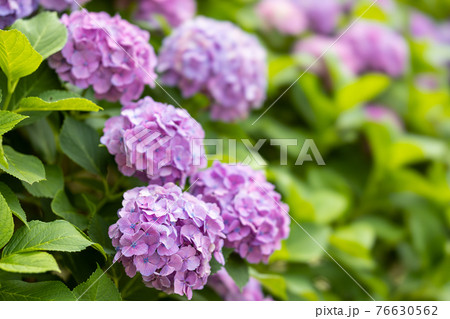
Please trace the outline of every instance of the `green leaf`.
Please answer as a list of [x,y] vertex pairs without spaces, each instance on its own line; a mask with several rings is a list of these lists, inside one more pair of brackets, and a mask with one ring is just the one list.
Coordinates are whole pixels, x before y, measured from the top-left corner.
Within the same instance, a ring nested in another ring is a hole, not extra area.
[[350,225],[341,227],[336,230],[334,234],[330,238],[330,243],[341,250],[352,256],[366,259],[370,258],[370,250],[374,244],[375,238],[375,233],[373,229],[369,225],[360,223],[356,223]]
[[10,272],[25,273],[43,273],[49,271],[54,271],[61,272],[56,261],[53,256],[48,253],[44,252],[25,252],[27,253],[13,254],[0,259],[0,269]]
[[[17,86],[11,99],[11,105],[16,106],[21,99],[30,96],[40,96],[42,93],[52,89],[60,88],[61,84],[59,79],[54,70],[49,67],[47,63],[43,63],[35,72],[30,75],[23,78],[18,82]],[[21,122],[19,126],[29,124],[40,116],[46,115],[42,112],[30,112],[26,114],[31,117]]]
[[0,289],[0,300],[5,301],[75,301],[75,298],[73,294],[62,282],[56,281],[29,283],[13,280],[2,282]]
[[[271,256],[271,260],[281,260],[295,262],[317,262],[322,256],[324,252],[321,247],[314,242],[306,233],[305,231],[293,223],[289,237],[282,244],[282,249],[276,252]],[[328,242],[328,238],[330,234],[330,228],[328,227],[311,223],[301,223],[301,226],[318,242],[326,249]]]
[[49,124],[47,119],[43,118],[30,125],[25,126],[24,128],[30,140],[32,147],[40,158],[42,158],[45,162],[50,163],[55,163],[56,159],[56,145],[55,136],[52,129]]
[[5,199],[1,194],[0,196],[0,249],[8,243],[12,236],[14,231],[14,223],[11,210],[10,209]]
[[88,233],[90,238],[95,242],[101,245],[104,249],[106,253],[110,255],[115,255],[116,251],[112,245],[111,239],[109,238],[108,231],[110,225],[100,216],[96,213],[91,220],[88,227]]
[[20,31],[25,34],[33,48],[45,59],[51,55],[61,50],[64,46],[67,40],[67,29],[59,20],[56,12],[43,12],[32,18],[27,20],[17,20],[11,27]]
[[287,300],[287,291],[286,293],[287,287],[286,280],[282,276],[274,274],[267,274],[259,273],[254,269],[250,267],[250,272],[252,277],[256,278],[269,292],[275,296],[279,297],[280,299]]
[[239,255],[235,254],[231,254],[228,259],[225,265],[225,268],[230,276],[231,276],[237,285],[241,290],[247,283],[249,279],[249,269],[246,263],[245,262]]
[[22,115],[7,111],[0,111],[0,135],[2,135],[11,130],[21,121],[28,117]]
[[85,169],[95,174],[101,174],[105,172],[107,156],[105,148],[99,148],[99,136],[95,130],[89,126],[81,122],[79,122],[69,117],[67,117],[64,122],[60,135],[60,145],[63,152],[71,159]]
[[385,75],[379,74],[368,74],[360,77],[352,83],[340,89],[337,93],[336,97],[336,101],[338,106],[341,111],[347,110],[356,106],[362,103],[364,103],[373,99],[383,92],[390,85],[391,81],[389,77]]
[[38,97],[29,97],[21,100],[18,105],[18,109],[16,109],[16,112],[21,113],[25,112],[38,111],[93,111],[95,112],[101,110],[101,108],[89,100],[82,98],[68,98],[60,100],[53,102],[47,102],[42,99]]
[[87,217],[78,213],[76,208],[72,206],[63,189],[61,189],[55,196],[51,203],[51,209],[56,215],[61,217],[83,230],[87,228],[89,222]]
[[[213,256],[210,262],[211,270],[211,274],[213,274],[217,272],[223,268],[224,266],[217,261],[214,256]],[[235,249],[223,247],[225,248],[222,249],[222,253],[224,257],[225,263],[226,263],[230,255],[234,250]]]
[[5,166],[3,167],[9,168],[9,165],[5,156],[5,155],[3,147],[3,136],[0,135],[0,165]]
[[0,182],[0,194],[2,194],[13,214],[18,218],[28,227],[27,218],[25,211],[23,210],[17,197],[13,191],[5,184],[2,182]]
[[42,61],[42,56],[34,50],[27,38],[24,34],[17,30],[12,30],[8,31],[0,30],[0,66],[10,82],[14,82],[25,76],[26,76],[32,73],[38,68]]
[[54,251],[77,252],[82,250],[95,243],[89,240],[67,221],[58,220],[49,223],[45,223],[40,221],[33,221],[29,222],[30,229],[23,227],[16,231],[10,242],[3,250],[3,256],[7,256],[12,254],[33,251]]
[[111,280],[102,269],[98,267],[97,269],[86,282],[82,283],[73,290],[74,295],[77,297],[77,300],[86,301],[121,301],[121,296],[117,288]]
[[17,178],[30,184],[40,181],[45,179],[45,170],[43,165],[41,161],[37,158],[33,156],[29,155],[25,155],[17,152],[9,146],[4,146],[4,152],[5,156],[9,165],[6,167],[0,163],[0,169],[13,176]]
[[42,181],[30,185],[26,183],[22,182],[23,185],[27,190],[30,194],[36,197],[50,198],[54,198],[57,193],[64,187],[64,179],[62,171],[59,166],[45,166],[45,173],[46,179]]

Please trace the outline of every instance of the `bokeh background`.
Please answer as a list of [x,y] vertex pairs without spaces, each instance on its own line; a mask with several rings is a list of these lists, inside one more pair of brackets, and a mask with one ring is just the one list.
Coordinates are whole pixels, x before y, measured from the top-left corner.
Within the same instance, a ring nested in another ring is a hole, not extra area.
[[[266,264],[250,265],[250,275],[260,281],[266,295],[277,300],[371,300],[358,283],[376,300],[450,300],[450,0],[380,0],[375,3],[369,0],[197,0],[197,14],[234,23],[244,30],[257,36],[268,53],[268,89],[266,103],[246,120],[230,123],[212,121],[207,110],[209,100],[200,94],[185,100],[177,88],[163,88],[203,125],[207,138],[238,141],[236,154],[225,151],[223,162],[244,161],[249,154],[241,139],[249,139],[253,145],[260,139],[295,139],[298,145],[287,146],[288,164],[280,165],[281,148],[266,142],[259,151],[268,165],[260,167],[253,161],[253,167],[264,169],[289,206],[292,219],[290,236]],[[80,253],[56,255],[63,270],[63,275],[48,274],[26,277],[27,281],[62,280],[71,288],[85,281],[99,265],[105,268],[111,263],[90,248]],[[65,177],[66,190],[77,209],[87,211],[85,199],[103,193],[102,181],[81,170],[66,158],[60,155],[63,171],[72,172]],[[115,264],[107,274],[118,285],[124,300],[186,300],[175,295],[169,296],[144,286],[139,279],[130,280],[124,273],[122,264]],[[31,219],[54,220],[50,200],[31,198],[19,182],[2,174],[1,180],[15,190]],[[102,206],[95,223],[99,230],[88,229],[89,236],[104,247],[107,253],[114,252],[107,234],[107,227],[117,221],[116,211],[122,205],[120,196]],[[53,133],[47,124],[38,123],[23,129],[20,134],[7,136],[9,142],[25,153],[40,141],[50,140]],[[88,115],[72,114],[101,132],[107,118],[120,113],[121,104],[98,101],[105,111]],[[111,0],[93,0],[85,5],[89,11],[105,11],[113,15],[119,10],[122,17],[132,20],[133,8],[114,5]],[[307,138],[313,140],[327,165],[318,165],[316,160],[294,165]],[[138,25],[151,31],[151,42],[158,53],[163,40],[171,31],[169,24],[159,19],[162,29],[156,30],[145,24]],[[140,185],[135,180],[121,178],[117,172],[110,179],[113,189],[121,191]],[[172,98],[160,88],[147,88],[144,93],[158,101],[173,104]],[[219,300],[219,296],[209,287],[194,293],[193,300]],[[42,146],[35,151],[48,163],[54,163],[56,151]],[[55,73],[45,65],[41,79],[60,85]],[[0,272],[0,279],[22,279],[19,275]],[[290,2],[298,2],[309,8],[294,10]],[[61,123],[59,115],[52,114],[50,121]],[[93,90],[84,92],[86,97],[93,97]]]

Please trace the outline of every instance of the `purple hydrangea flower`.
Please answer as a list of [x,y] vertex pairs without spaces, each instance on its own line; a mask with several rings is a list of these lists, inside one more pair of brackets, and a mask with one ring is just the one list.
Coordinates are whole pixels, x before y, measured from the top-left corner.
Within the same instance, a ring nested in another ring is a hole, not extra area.
[[305,14],[293,0],[262,0],[257,6],[256,11],[266,29],[274,29],[283,34],[295,35],[303,33],[308,27],[308,19]]
[[73,0],[38,0],[40,1],[40,5],[44,7],[45,9],[59,11],[63,11],[69,8],[73,10],[75,10],[79,9],[79,5],[83,5],[91,0],[77,0],[76,2]]
[[323,57],[315,63],[310,69],[313,72],[323,77],[328,77],[329,73],[326,65],[324,51],[328,57],[332,54],[340,63],[343,66],[351,73],[356,74],[359,66],[357,62],[354,54],[350,47],[339,42],[334,43],[335,39],[330,37],[318,35],[314,35],[307,38],[299,40],[294,47],[294,53],[299,55],[302,57],[309,57],[304,66],[309,67],[318,58],[321,56]]
[[210,276],[208,281],[208,285],[214,289],[218,295],[222,297],[226,301],[272,301],[273,299],[269,297],[265,297],[262,290],[261,284],[255,279],[251,277],[246,285],[242,288],[242,292],[240,289],[229,275],[223,267],[222,269],[215,274]]
[[225,226],[225,233],[227,237],[225,241],[226,246],[232,248],[251,263],[266,262],[272,253],[281,247],[281,240],[288,237],[290,221],[288,213],[289,207],[280,201],[281,195],[274,191],[274,186],[268,182],[262,172],[253,170],[248,166],[240,164],[236,165],[231,165],[215,162],[212,167],[195,175],[192,179],[197,181],[192,187],[192,194],[200,195],[203,200],[207,202],[215,203],[220,207]]
[[177,109],[171,105],[155,102],[149,96],[135,103],[128,103],[122,110],[120,116],[112,117],[106,122],[101,142],[106,145],[110,153],[114,155],[120,171],[127,176],[136,176],[151,183],[164,184],[168,182],[179,182],[184,185],[186,178],[194,174],[198,169],[206,166],[206,158],[204,152],[203,139],[205,134],[200,124],[193,119],[185,110]]
[[140,272],[146,285],[163,291],[170,294],[175,293],[181,295],[185,295],[191,300],[193,289],[202,289],[206,283],[211,271],[209,263],[213,255],[222,265],[224,261],[222,253],[224,224],[217,206],[213,204],[208,204],[188,193],[183,193],[179,187],[171,182],[163,186],[151,185],[147,187],[135,188],[124,193],[123,207],[118,211],[119,220],[109,228],[109,235],[117,252],[114,261],[121,261],[128,276],[133,277]]
[[155,19],[155,15],[162,15],[172,27],[176,27],[193,18],[196,12],[196,0],[138,0],[138,6],[136,12],[136,19],[144,21],[155,27],[158,27],[158,23]]
[[211,118],[226,121],[231,121],[247,117],[251,109],[260,107],[265,99],[265,93],[267,85],[267,74],[266,53],[256,38],[248,34],[229,22],[220,22],[207,18],[199,17],[184,24],[175,30],[172,35],[165,39],[161,50],[158,70],[162,72],[164,82],[170,85],[178,85],[186,98],[200,92],[206,94],[212,99]]
[[329,34],[334,33],[338,25],[340,19],[344,11],[344,6],[340,1],[334,0],[296,0],[298,4],[302,9],[305,13],[308,19],[309,24],[309,28],[315,32],[322,34]]
[[157,60],[153,47],[148,43],[150,36],[148,32],[144,31],[117,16],[111,17],[105,12],[91,13],[84,10],[74,12],[69,15],[64,14],[60,21],[68,27],[68,40],[64,48],[49,59],[50,66],[56,70],[62,80],[84,89],[92,86],[98,98],[125,103],[140,97],[146,84],[153,86],[156,76],[154,70]]
[[0,29],[3,29],[13,24],[17,20],[28,16],[34,12],[38,7],[38,0],[0,0]]
[[413,11],[410,17],[410,25],[411,33],[413,37],[418,39],[422,39],[439,40],[439,32],[438,27],[432,19],[419,11]]
[[409,60],[409,48],[407,43],[401,35],[381,24],[366,21],[360,22],[354,27],[349,29],[347,33],[342,37],[341,41],[343,45],[348,45],[353,51],[356,58],[355,61],[358,65],[357,68],[359,72],[372,71],[382,72],[395,77],[403,75],[406,70]]
[[403,127],[403,123],[399,116],[393,110],[383,106],[375,105],[369,105],[364,108],[365,114],[370,121],[383,123],[387,123],[393,127],[402,131]]
[[257,13],[265,26],[269,28],[273,28],[284,34],[300,34],[308,29],[314,32],[322,34],[330,34],[335,32],[339,21],[345,10],[344,4],[337,0],[322,0],[318,1],[314,0],[262,0],[257,7]]

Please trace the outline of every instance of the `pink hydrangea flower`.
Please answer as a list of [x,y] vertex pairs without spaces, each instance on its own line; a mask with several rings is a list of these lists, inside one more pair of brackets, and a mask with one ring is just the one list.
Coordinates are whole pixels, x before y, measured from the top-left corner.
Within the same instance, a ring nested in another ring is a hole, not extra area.
[[163,79],[166,84],[179,86],[184,96],[189,97],[200,92],[209,96],[212,101],[211,112],[211,117],[216,120],[231,121],[247,118],[251,109],[260,107],[264,100],[267,84],[267,74],[266,53],[256,38],[248,34],[229,22],[221,22],[203,17],[199,17],[184,24],[175,30],[172,35],[165,39],[160,54],[160,61],[157,69],[163,73]]
[[322,56],[322,58],[315,63],[309,70],[323,77],[327,77],[329,74],[325,60],[325,54],[328,56],[332,55],[351,73],[356,74],[359,70],[359,66],[356,60],[356,57],[350,47],[343,44],[339,41],[335,43],[335,39],[331,37],[319,35],[314,35],[307,38],[299,40],[294,47],[294,53],[303,56],[309,56],[310,58],[304,67],[309,67],[318,58]]
[[40,5],[44,7],[45,9],[59,11],[63,11],[69,8],[73,10],[78,10],[80,5],[81,6],[90,1],[91,0],[77,0],[76,2],[73,0],[38,0],[40,1]]
[[293,0],[262,0],[257,6],[256,11],[266,29],[275,29],[283,34],[297,35],[303,33],[308,27],[308,19],[305,14]]
[[206,158],[204,152],[203,140],[205,134],[200,124],[193,119],[185,110],[177,109],[171,105],[155,102],[149,96],[135,103],[127,103],[123,109],[120,116],[112,117],[106,122],[101,142],[107,146],[109,152],[114,155],[120,171],[127,176],[136,176],[145,181],[162,185],[168,182],[180,182],[183,186],[187,177],[193,175],[198,169],[206,166]]
[[200,172],[191,178],[197,182],[192,186],[192,193],[201,197],[204,201],[216,204],[220,207],[225,226],[224,232],[226,235],[225,246],[232,248],[251,263],[267,262],[271,254],[276,250],[281,248],[281,240],[287,238],[289,233],[290,218],[288,214],[289,207],[280,201],[281,197],[274,189],[274,185],[267,182],[263,172],[253,170],[248,166],[240,164],[236,165],[231,165],[215,162],[211,168]]
[[134,277],[138,271],[143,277],[144,282],[147,286],[152,287],[170,294],[174,293],[184,295],[191,299],[193,290],[203,288],[210,274],[210,261],[213,255],[222,265],[224,261],[222,253],[224,224],[217,206],[213,204],[208,204],[197,198],[187,193],[183,193],[179,187],[171,182],[163,186],[151,185],[147,187],[135,188],[124,193],[123,207],[118,211],[119,220],[109,228],[109,235],[117,252],[113,261],[120,261],[123,265],[128,276]]
[[396,77],[403,75],[408,67],[409,59],[409,48],[405,39],[399,34],[384,25],[378,23],[365,21],[360,21],[357,26],[350,29],[341,39],[342,45],[347,45],[352,49],[356,58],[357,68],[360,72],[372,71],[385,73],[391,76]]
[[125,103],[139,98],[143,91],[146,84],[153,86],[156,76],[154,70],[157,60],[153,48],[149,43],[150,34],[142,30],[117,16],[111,17],[105,12],[91,13],[84,10],[74,12],[69,15],[64,14],[60,21],[68,27],[68,40],[64,48],[49,59],[49,65],[56,70],[62,80],[84,89],[92,86],[98,98]]
[[155,19],[155,15],[162,15],[172,27],[176,27],[193,18],[196,12],[196,0],[138,0],[138,6],[136,12],[136,18],[139,20],[145,21],[154,26],[157,27],[158,23]]
[[208,285],[215,290],[218,295],[222,297],[226,301],[272,301],[273,299],[269,297],[265,297],[260,283],[255,279],[251,277],[246,285],[242,288],[242,292],[240,289],[229,275],[223,267],[222,269],[215,274],[211,276],[208,281]]

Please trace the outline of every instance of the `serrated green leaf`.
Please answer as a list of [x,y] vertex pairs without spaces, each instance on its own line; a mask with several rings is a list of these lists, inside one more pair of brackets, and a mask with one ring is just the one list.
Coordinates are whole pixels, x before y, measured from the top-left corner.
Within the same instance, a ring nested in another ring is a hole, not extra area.
[[1,282],[0,291],[0,300],[5,301],[75,301],[75,297],[71,291],[61,282],[57,281],[30,283],[14,280]]
[[95,174],[101,174],[105,172],[106,168],[107,153],[105,149],[99,147],[99,136],[95,130],[89,126],[81,122],[79,122],[69,117],[67,117],[64,122],[60,135],[60,145],[63,152],[71,159],[85,169]]
[[56,166],[45,166],[45,173],[46,179],[42,181],[35,183],[31,185],[24,182],[22,182],[23,186],[26,188],[29,193],[36,197],[50,198],[54,198],[59,191],[63,189],[64,185],[64,179],[62,171],[60,167]]
[[0,194],[0,249],[8,243],[12,236],[14,231],[14,224],[13,220],[12,213],[4,197]]
[[60,100],[53,102],[48,102],[38,97],[28,97],[23,99],[18,103],[18,107],[15,111],[19,113],[37,111],[92,111],[96,112],[102,109],[101,108],[89,100],[82,98],[68,98]]
[[99,267],[91,276],[87,281],[81,284],[74,289],[73,292],[77,299],[83,301],[121,301],[121,296],[117,288],[108,276]]
[[115,255],[116,251],[112,245],[111,239],[109,238],[108,231],[110,225],[100,216],[96,213],[91,220],[88,227],[88,233],[90,238],[95,242],[101,245],[104,249],[106,253],[110,255]]
[[39,159],[34,156],[21,154],[22,153],[17,152],[9,146],[5,146],[3,148],[5,157],[8,163],[8,167],[6,167],[0,163],[0,169],[13,176],[17,178],[30,184],[40,181],[45,179],[45,171],[44,167],[42,163]]
[[59,266],[54,258],[51,254],[44,252],[27,252],[25,253],[13,254],[0,259],[0,269],[10,272],[23,273],[43,273],[49,271],[55,271],[60,272]]
[[34,50],[27,38],[24,34],[17,30],[12,30],[8,31],[0,30],[0,66],[10,82],[14,82],[25,76],[26,76],[32,73],[38,68],[42,61],[42,56]]
[[18,218],[28,227],[27,218],[25,211],[23,210],[17,197],[13,191],[5,184],[2,182],[0,182],[0,192],[3,196],[7,203],[13,214]]
[[4,167],[9,168],[9,165],[5,156],[5,155],[3,147],[3,136],[0,135],[0,165]]
[[58,220],[49,223],[45,223],[40,221],[33,221],[29,222],[30,230],[23,226],[15,232],[8,245],[4,248],[2,256],[7,256],[16,253],[20,253],[32,251],[54,251],[77,252],[82,250],[94,244],[92,241],[90,241],[84,236],[72,225],[68,221]]
[[7,111],[0,111],[0,135],[2,135],[11,130],[21,121],[28,117],[26,116]]
[[78,213],[76,208],[72,206],[63,189],[58,191],[51,203],[51,209],[56,215],[61,217],[68,221],[82,230],[87,228],[89,222],[87,217]]
[[241,289],[246,285],[249,279],[249,269],[246,263],[245,262],[239,255],[235,254],[231,254],[228,259],[225,265],[225,268],[230,276],[232,277],[238,287]]
[[56,12],[43,12],[32,18],[25,20],[17,20],[11,27],[20,31],[25,34],[33,48],[45,59],[51,55],[61,50],[64,46],[67,40],[67,29],[59,20]]

